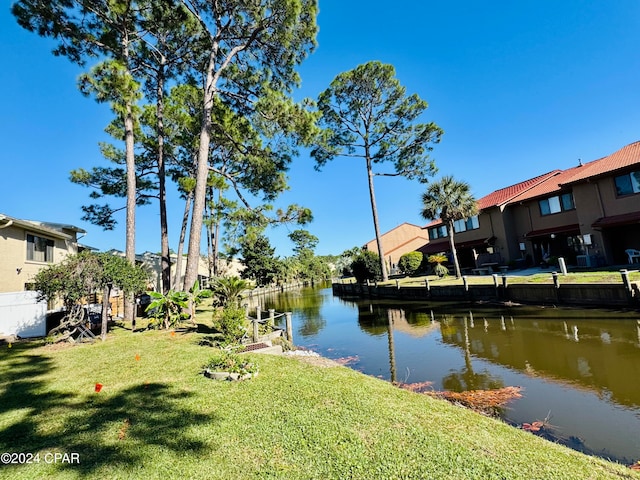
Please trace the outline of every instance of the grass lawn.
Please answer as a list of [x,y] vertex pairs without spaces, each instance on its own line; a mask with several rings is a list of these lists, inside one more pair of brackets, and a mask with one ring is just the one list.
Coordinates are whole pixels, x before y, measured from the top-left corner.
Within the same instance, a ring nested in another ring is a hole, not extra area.
[[[640,478],[627,467],[592,458],[446,402],[393,387],[388,383],[341,366],[320,367],[292,357],[252,355],[260,367],[260,376],[243,382],[217,382],[198,374],[213,349],[197,345],[202,333],[135,332],[116,327],[105,343],[46,346],[39,342],[0,344],[0,452],[40,453],[40,463],[21,465],[0,465],[0,478],[16,480],[41,478],[160,479],[395,479],[559,479]],[[46,463],[53,453],[77,454],[80,463]],[[97,382],[103,385],[101,393],[93,391]]]
[[[620,269],[603,269],[601,270],[579,271],[569,271],[567,275],[558,274],[559,283],[622,283]],[[427,278],[432,286],[457,285],[463,285],[463,279],[456,279],[454,274],[443,278],[432,275],[428,276],[406,277],[398,279],[400,286],[424,286]],[[545,283],[553,284],[552,270],[531,275],[519,275],[519,271],[507,271],[508,283],[532,283],[536,284]],[[466,275],[468,284],[473,285],[493,284],[494,282],[492,275]],[[631,282],[635,282],[640,281],[640,271],[636,270],[629,270],[629,278]],[[378,282],[378,285],[395,285],[397,280],[393,279],[386,282]],[[339,280],[344,283],[355,282],[354,278]],[[500,273],[498,280],[502,281]]]

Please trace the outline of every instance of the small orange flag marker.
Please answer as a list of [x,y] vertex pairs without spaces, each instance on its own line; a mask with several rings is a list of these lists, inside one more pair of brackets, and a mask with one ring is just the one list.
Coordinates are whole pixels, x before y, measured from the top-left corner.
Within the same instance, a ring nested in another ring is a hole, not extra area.
[[135,356],[135,360],[138,361],[139,361],[141,357],[139,356],[141,355],[137,354]]
[[103,386],[101,383],[96,383],[95,386],[95,392],[100,392]]

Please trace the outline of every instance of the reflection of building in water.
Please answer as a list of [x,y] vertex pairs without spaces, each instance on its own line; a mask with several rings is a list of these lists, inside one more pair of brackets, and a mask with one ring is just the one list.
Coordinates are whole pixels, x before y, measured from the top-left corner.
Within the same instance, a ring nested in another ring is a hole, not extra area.
[[[426,313],[413,313],[412,316],[417,321],[411,322],[407,321],[406,311],[403,309],[388,309],[388,313],[390,320],[393,324],[394,330],[407,334],[413,337],[422,337],[438,330],[439,326],[439,322],[431,321]],[[424,323],[419,321],[428,319],[429,323]],[[419,318],[424,316],[424,319]]]
[[[586,318],[578,324],[574,320],[550,319],[540,321],[524,318],[514,320],[513,327],[499,315],[495,318],[483,318],[483,324],[477,323],[474,329],[465,317],[461,315],[455,318],[450,317],[449,325],[457,328],[442,329],[442,338],[445,343],[456,345],[464,351],[470,350],[471,355],[528,374],[601,392],[609,391],[613,401],[623,405],[640,406],[640,391],[633,380],[640,376],[639,348],[640,344],[640,321],[621,318],[602,320]],[[466,322],[468,326],[468,336],[462,334]]]

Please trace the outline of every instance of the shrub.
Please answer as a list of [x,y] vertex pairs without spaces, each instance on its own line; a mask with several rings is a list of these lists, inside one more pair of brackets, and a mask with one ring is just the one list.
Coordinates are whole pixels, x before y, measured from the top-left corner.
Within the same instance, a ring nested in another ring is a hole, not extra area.
[[170,290],[166,295],[156,292],[151,291],[146,293],[154,300],[147,306],[146,311],[151,318],[148,327],[151,328],[164,328],[168,329],[173,327],[181,321],[190,317],[185,311],[188,307],[189,295],[184,292]]
[[401,256],[398,263],[398,267],[403,274],[409,275],[413,274],[419,269],[423,259],[423,253],[415,251],[413,252],[409,252]]
[[256,373],[258,369],[257,365],[248,361],[248,359],[236,354],[224,350],[211,358],[202,368],[209,371],[235,373],[242,375],[252,373]]
[[358,282],[363,282],[367,280],[377,280],[381,279],[381,267],[379,254],[366,250],[363,251],[356,257],[351,266],[353,274]]
[[216,328],[222,336],[221,343],[225,345],[239,344],[247,331],[247,323],[245,311],[244,309],[235,307],[229,307],[214,315],[214,324]]
[[439,277],[444,277],[448,276],[449,272],[447,267],[439,263],[437,263],[433,268],[434,274],[438,276]]
[[442,253],[431,255],[427,258],[429,263],[436,263],[433,267],[433,273],[439,277],[444,277],[448,276],[449,272],[447,267],[441,264],[448,260],[446,255]]

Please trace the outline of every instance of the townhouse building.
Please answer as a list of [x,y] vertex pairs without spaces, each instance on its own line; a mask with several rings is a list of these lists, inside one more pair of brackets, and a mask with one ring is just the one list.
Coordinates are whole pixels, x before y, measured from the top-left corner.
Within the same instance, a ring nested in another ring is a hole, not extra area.
[[[495,191],[478,199],[478,216],[456,222],[454,238],[461,267],[476,268],[485,262],[516,266],[537,265],[552,257],[563,257],[567,264],[592,267],[605,265],[624,264],[638,259],[627,254],[628,250],[640,250],[640,142],[635,142],[605,157],[564,170],[556,170]],[[426,255],[449,251],[448,228],[439,220],[435,220],[423,227],[429,241],[416,249]]]

